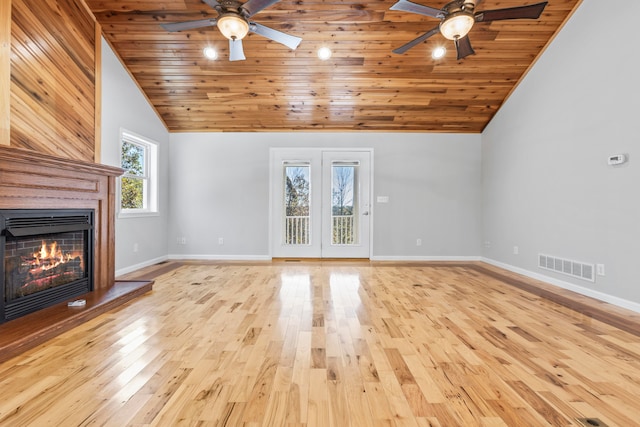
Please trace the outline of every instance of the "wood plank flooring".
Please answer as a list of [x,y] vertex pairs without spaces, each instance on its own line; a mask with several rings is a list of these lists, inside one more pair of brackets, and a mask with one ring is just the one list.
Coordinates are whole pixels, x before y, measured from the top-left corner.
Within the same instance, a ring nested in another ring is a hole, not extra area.
[[605,426],[640,426],[640,336],[588,316],[507,283],[499,273],[473,265],[388,264],[361,262],[318,262],[192,263],[169,263],[142,272],[156,281],[152,292],[94,319],[0,365],[0,425],[14,426],[382,426],[583,426],[579,418],[599,419]]
[[153,281],[118,281],[110,289],[99,288],[94,291],[79,296],[78,299],[85,299],[86,305],[82,307],[68,307],[66,301],[7,322],[0,325],[0,362],[7,360],[52,338],[137,297],[151,290],[153,285]]

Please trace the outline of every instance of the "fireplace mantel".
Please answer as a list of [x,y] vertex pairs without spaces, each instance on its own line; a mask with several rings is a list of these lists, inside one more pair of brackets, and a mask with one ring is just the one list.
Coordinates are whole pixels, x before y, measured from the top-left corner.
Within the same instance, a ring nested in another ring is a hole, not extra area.
[[123,173],[122,169],[109,166],[59,158],[26,150],[0,146],[0,209],[95,209],[95,245],[94,286],[96,290],[106,290],[113,286],[115,281],[115,208],[116,178]]

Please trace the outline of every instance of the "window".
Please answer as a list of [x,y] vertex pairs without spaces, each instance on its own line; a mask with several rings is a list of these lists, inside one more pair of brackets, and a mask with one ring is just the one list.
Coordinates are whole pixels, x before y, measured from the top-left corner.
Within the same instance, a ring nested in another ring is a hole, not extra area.
[[142,137],[126,131],[121,131],[121,166],[125,171],[120,180],[120,216],[131,216],[157,214],[157,144]]
[[332,204],[331,210],[332,224],[332,244],[337,245],[350,245],[359,244],[358,227],[357,221],[358,217],[354,208],[357,207],[357,191],[358,186],[357,182],[359,162],[350,162],[334,161],[332,164],[332,186],[331,190]]
[[293,164],[285,163],[284,168],[284,189],[285,193],[284,197],[285,209],[285,244],[290,245],[308,245],[310,242],[310,185],[309,181],[310,175],[310,167],[308,163]]

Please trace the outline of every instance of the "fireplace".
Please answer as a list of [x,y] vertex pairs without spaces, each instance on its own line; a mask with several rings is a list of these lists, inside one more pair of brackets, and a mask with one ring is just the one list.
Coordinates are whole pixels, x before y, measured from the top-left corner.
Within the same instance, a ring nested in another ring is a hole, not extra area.
[[4,295],[0,312],[0,323],[17,318],[63,301],[71,299],[93,290],[94,224],[94,209],[73,209],[69,210],[51,209],[25,209],[23,210],[0,210],[0,278]]

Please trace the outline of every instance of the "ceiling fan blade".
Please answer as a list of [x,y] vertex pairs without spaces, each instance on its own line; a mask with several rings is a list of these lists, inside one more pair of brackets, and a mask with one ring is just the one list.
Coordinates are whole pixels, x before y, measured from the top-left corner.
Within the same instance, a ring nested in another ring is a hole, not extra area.
[[229,39],[229,60],[233,61],[246,60],[243,49],[242,40],[233,40]]
[[457,54],[457,59],[459,60],[465,58],[465,57],[475,53],[470,43],[469,36],[464,36],[466,37],[459,38],[454,41],[456,46]]
[[240,7],[245,10],[247,14],[247,17],[251,17],[272,4],[276,3],[281,0],[249,0]]
[[212,8],[217,10],[217,9],[221,7],[217,0],[201,0]]
[[400,0],[391,7],[390,6],[390,10],[396,10],[414,13],[432,17],[440,19],[444,19],[446,13],[442,10],[414,3],[410,1],[406,0]]
[[488,22],[500,20],[517,19],[538,19],[542,13],[548,2],[545,2],[524,6],[509,8],[489,10],[479,12],[475,14],[475,22]]
[[200,20],[190,21],[171,23],[164,23],[160,24],[162,28],[170,32],[176,32],[186,30],[199,28],[204,27],[216,26],[218,20],[214,18],[209,19],[204,19]]
[[288,47],[294,51],[298,46],[302,40],[301,38],[284,33],[265,26],[257,23],[252,22],[250,25],[250,31],[277,42],[282,44]]
[[393,50],[393,53],[400,54],[404,53],[411,48],[421,43],[425,40],[439,32],[439,25],[426,33],[422,35],[400,47]]

